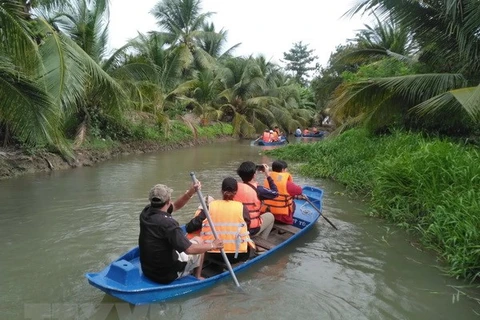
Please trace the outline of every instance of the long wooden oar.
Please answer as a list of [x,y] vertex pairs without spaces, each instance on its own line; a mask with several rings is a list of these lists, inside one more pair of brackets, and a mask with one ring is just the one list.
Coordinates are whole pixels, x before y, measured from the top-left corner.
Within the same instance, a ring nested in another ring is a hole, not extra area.
[[[215,239],[219,239],[218,235],[215,229],[214,225],[207,207],[200,189],[198,189],[197,192],[200,202],[204,211],[210,227]],[[233,279],[236,286],[240,287],[239,283],[228,259],[223,248],[220,251],[223,259]],[[194,171],[190,173],[193,183],[197,182]]]
[[305,198],[306,201],[321,215],[334,229],[338,230],[338,229],[328,218],[324,216],[320,210],[313,204],[305,194],[302,194]]
[[253,146],[257,141],[261,139],[261,137],[258,138],[250,143],[251,146]]

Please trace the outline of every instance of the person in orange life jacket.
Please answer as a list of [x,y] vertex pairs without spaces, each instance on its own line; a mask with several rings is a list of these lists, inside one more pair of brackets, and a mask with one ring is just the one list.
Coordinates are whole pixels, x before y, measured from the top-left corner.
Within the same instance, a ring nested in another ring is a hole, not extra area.
[[308,128],[305,128],[303,132],[303,135],[308,135],[310,133]]
[[[247,260],[249,256],[248,247],[249,242],[253,246],[249,237],[248,226],[250,223],[250,215],[247,207],[240,202],[233,200],[238,188],[237,182],[233,177],[228,177],[223,180],[221,190],[223,200],[215,200],[211,202],[208,209],[215,228],[219,237],[224,242],[224,250],[230,262],[234,263]],[[201,237],[207,242],[211,242],[214,238],[209,223],[203,210],[201,210],[200,214],[192,219],[186,226],[187,232],[192,232],[201,229]],[[208,259],[222,260],[218,250],[209,251]]]
[[[295,203],[293,200],[294,196],[298,196],[302,194],[302,188],[294,183],[291,175],[287,171],[288,166],[286,162],[281,160],[277,160],[272,163],[272,171],[271,175],[279,191],[279,195],[277,198],[270,200],[265,200],[261,211],[269,211],[273,213],[276,222],[287,224],[293,224],[293,214],[295,210]],[[268,185],[268,181],[264,180],[264,185]]]
[[282,135],[280,130],[278,126],[276,126],[275,125],[274,130],[278,135],[280,137]]
[[256,165],[250,161],[246,161],[241,164],[237,170],[237,173],[243,181],[238,183],[238,190],[233,200],[239,201],[246,205],[249,211],[251,221],[249,227],[250,236],[259,236],[266,240],[273,226],[274,220],[274,216],[270,212],[260,213],[261,201],[268,199],[275,199],[278,195],[278,190],[273,180],[269,175],[268,165],[263,164],[265,177],[269,183],[269,188],[257,185],[256,178]]
[[279,133],[278,135],[277,131],[269,131],[271,132],[271,136],[272,142],[280,141],[279,140]]
[[216,240],[210,243],[206,243],[199,237],[188,240],[184,234],[177,221],[171,217],[172,212],[183,207],[201,186],[200,182],[197,182],[178,199],[174,203],[171,199],[171,194],[173,190],[162,184],[157,184],[150,190],[149,197],[150,204],[144,208],[140,215],[140,232],[138,241],[140,254],[140,260],[142,271],[145,276],[153,281],[164,284],[170,283],[176,279],[186,276],[194,272],[197,278],[201,278],[201,273],[203,258],[203,254],[209,250],[223,248],[223,242],[220,240]]
[[273,138],[274,140],[274,135],[273,130],[269,130],[269,142],[274,142]]
[[[206,216],[203,210],[203,206],[199,205],[191,221],[195,220],[199,216],[198,221],[194,226],[189,229],[187,223],[187,230],[186,228],[187,234],[187,239],[191,239],[197,236],[200,236],[201,226],[204,219],[206,219]],[[210,203],[215,200],[213,197],[207,195],[205,198],[205,203],[208,209]]]
[[269,130],[267,129],[265,129],[261,137],[259,138],[261,138],[263,142],[271,142]]

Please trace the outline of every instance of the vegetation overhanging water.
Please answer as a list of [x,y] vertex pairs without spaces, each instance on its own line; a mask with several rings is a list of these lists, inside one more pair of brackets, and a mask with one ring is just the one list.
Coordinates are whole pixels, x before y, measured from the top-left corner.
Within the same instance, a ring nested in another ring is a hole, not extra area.
[[480,195],[480,155],[476,148],[455,143],[446,139],[424,137],[418,134],[398,132],[389,135],[372,137],[364,130],[351,130],[336,138],[310,144],[298,144],[266,152],[277,157],[303,162],[299,169],[302,174],[312,177],[330,178],[345,184],[351,191],[366,194],[371,198],[371,214],[385,218],[400,226],[419,233],[423,244],[437,251],[443,259],[448,262],[448,273],[453,276],[459,276],[474,281],[480,276],[480,207],[479,203]]

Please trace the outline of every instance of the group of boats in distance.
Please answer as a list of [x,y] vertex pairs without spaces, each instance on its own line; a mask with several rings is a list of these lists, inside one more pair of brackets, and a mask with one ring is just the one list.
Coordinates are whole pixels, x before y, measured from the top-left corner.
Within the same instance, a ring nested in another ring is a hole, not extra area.
[[[277,141],[270,142],[266,142],[260,139],[257,139],[251,142],[251,145],[266,146],[271,146],[282,145],[288,143],[289,143],[288,138],[285,136],[280,136],[279,140]],[[328,133],[325,131],[319,131],[315,133],[303,134],[299,135],[295,134],[296,139],[297,138],[322,138]]]
[[[210,287],[223,280],[230,278],[230,272],[225,264],[208,258],[206,254],[202,272],[203,281],[198,279],[192,275],[178,279],[169,284],[161,284],[153,282],[144,276],[141,269],[139,258],[139,248],[135,247],[118,258],[99,272],[87,273],[86,277],[91,285],[112,296],[135,305],[158,302],[189,294],[197,293],[201,290]],[[273,228],[266,240],[262,238],[252,238],[257,246],[266,250],[260,254],[252,252],[248,261],[232,264],[233,272],[238,273],[265,259],[273,253],[282,250],[290,243],[306,234],[307,231],[311,229],[322,214],[322,208],[323,190],[312,186],[303,186],[303,193],[306,199],[295,199],[296,208],[293,217],[294,225],[288,225],[275,223]]]

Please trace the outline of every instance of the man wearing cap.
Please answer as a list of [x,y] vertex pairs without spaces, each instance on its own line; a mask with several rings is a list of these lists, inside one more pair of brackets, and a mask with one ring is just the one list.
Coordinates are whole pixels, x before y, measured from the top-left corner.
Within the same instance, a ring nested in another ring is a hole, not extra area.
[[172,212],[183,207],[201,186],[198,181],[181,197],[174,202],[171,201],[171,197],[172,189],[162,184],[157,184],[150,190],[149,197],[150,204],[145,207],[140,215],[140,228],[139,241],[140,259],[142,270],[145,276],[154,281],[159,283],[166,284],[170,283],[176,279],[186,276],[194,272],[196,277],[201,279],[201,272],[203,260],[203,254],[209,250],[223,248],[223,244],[221,240],[215,240],[211,243],[205,244],[202,239],[198,237],[188,240],[176,220],[171,217]]

